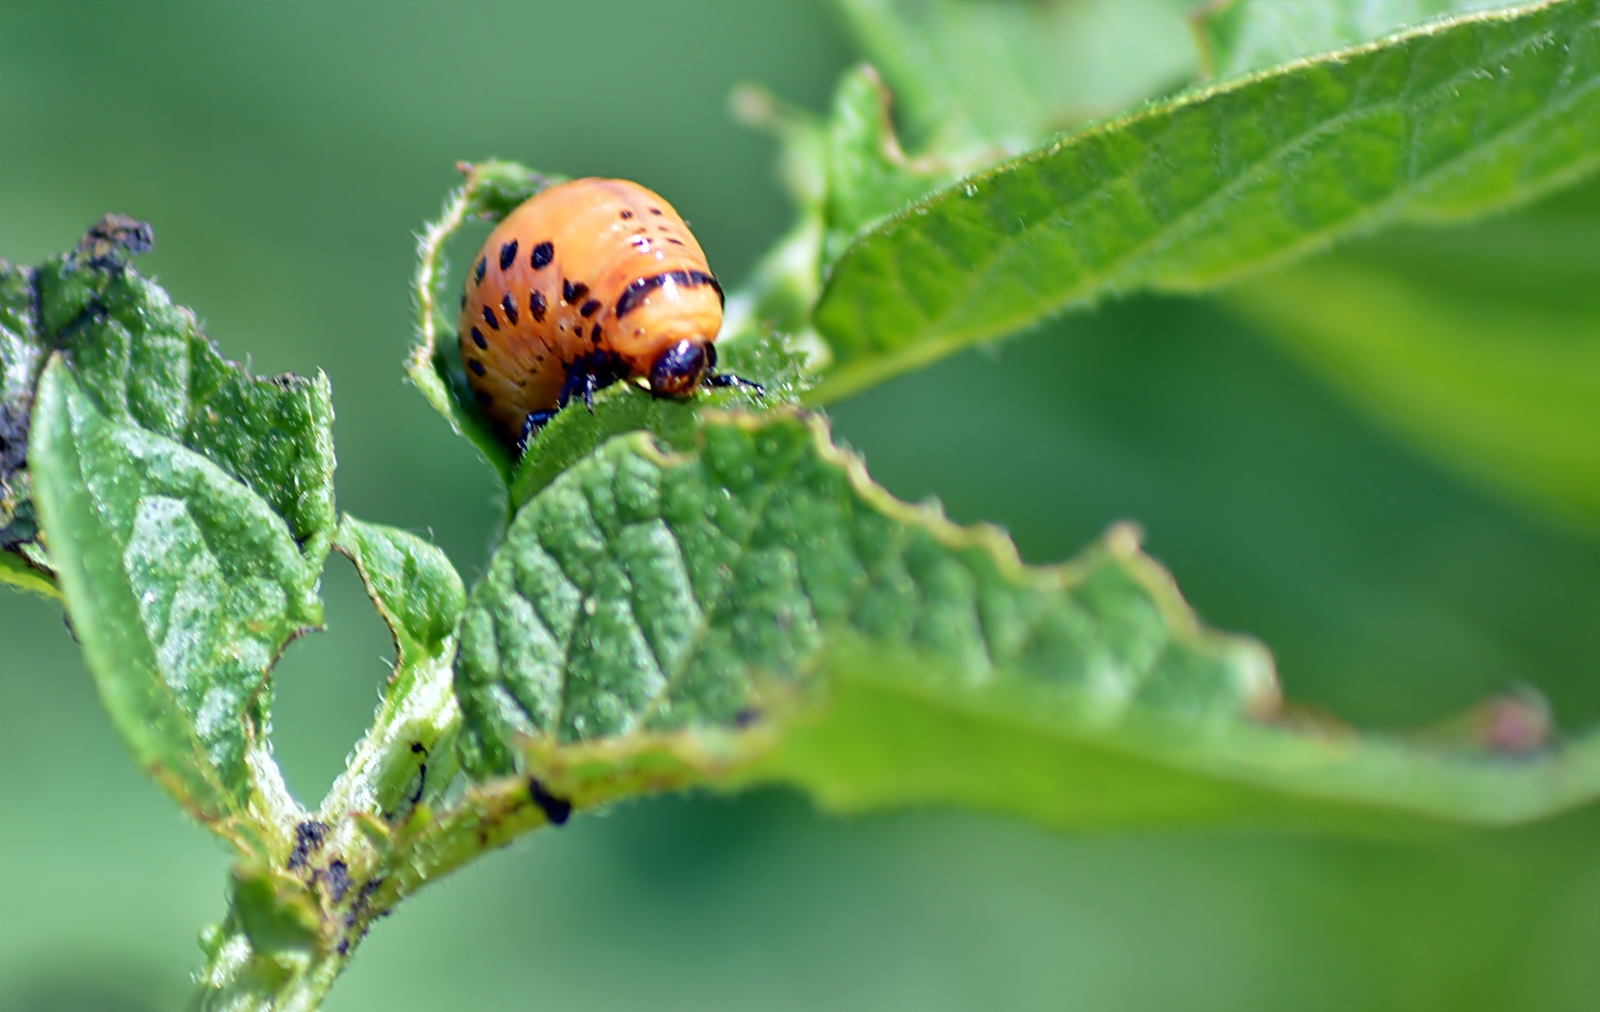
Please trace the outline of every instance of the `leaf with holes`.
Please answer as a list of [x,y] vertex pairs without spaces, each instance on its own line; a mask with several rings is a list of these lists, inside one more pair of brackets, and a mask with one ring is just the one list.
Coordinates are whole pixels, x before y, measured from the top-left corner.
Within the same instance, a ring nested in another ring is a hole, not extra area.
[[1387,40],[1383,44],[1303,63],[1170,101],[1067,139],[973,177],[896,215],[854,244],[834,267],[813,318],[835,359],[812,400],[834,399],[973,343],[1006,334],[1065,307],[1132,290],[1202,291],[1390,221],[1455,219],[1499,209],[1568,182],[1600,163],[1600,0],[1557,0],[1513,13],[1468,17]]
[[242,841],[253,808],[269,808],[285,796],[271,760],[261,761],[270,693],[269,669],[291,638],[321,623],[316,568],[304,559],[287,525],[268,503],[207,458],[162,435],[106,417],[62,361],[55,360],[40,380],[30,448],[38,507],[76,634],[112,721],[142,768],[166,787],[192,814],[219,832]]

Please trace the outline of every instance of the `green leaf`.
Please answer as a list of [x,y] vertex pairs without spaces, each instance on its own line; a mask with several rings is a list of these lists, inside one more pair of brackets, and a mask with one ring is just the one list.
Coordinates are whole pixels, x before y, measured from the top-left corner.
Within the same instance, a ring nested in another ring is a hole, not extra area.
[[812,400],[834,399],[978,341],[1003,335],[1068,306],[1135,289],[1199,291],[1304,254],[1339,238],[1398,219],[1456,220],[1528,199],[1589,172],[1600,155],[1600,4],[1595,0],[1559,0],[1511,15],[1478,16],[1394,39],[1384,45],[1302,64],[1177,99],[1075,136],[974,177],[895,216],[849,248],[832,273],[813,318],[835,361]]
[[692,445],[701,411],[718,408],[776,406],[798,402],[801,390],[798,363],[775,338],[752,337],[736,345],[724,359],[724,368],[764,386],[761,395],[743,388],[701,389],[688,401],[658,398],[630,383],[618,383],[597,394],[593,412],[581,410],[561,411],[538,433],[513,473],[511,500],[513,512],[613,436],[643,429],[668,446],[685,447]]
[[557,479],[521,509],[466,608],[457,671],[464,760],[479,779],[515,773],[532,780],[492,781],[469,795],[458,817],[438,827],[438,861],[489,827],[498,835],[625,795],[698,783],[793,782],[841,810],[938,801],[1008,812],[1063,826],[1228,819],[1322,825],[1384,823],[1400,816],[1496,822],[1535,817],[1600,795],[1600,736],[1545,751],[1541,740],[1502,742],[1487,731],[1434,739],[1365,738],[1323,722],[1302,721],[1281,705],[1269,655],[1255,642],[1201,628],[1163,569],[1139,551],[1133,530],[1120,527],[1073,562],[1054,568],[1025,568],[998,530],[953,527],[934,508],[903,505],[870,483],[859,461],[831,445],[820,417],[782,413],[706,417],[693,451],[665,452],[642,433],[616,439]]
[[1354,46],[1433,20],[1441,20],[1453,15],[1519,6],[1496,0],[1275,0],[1224,0],[1201,7],[1195,16],[1196,31],[1202,46],[1202,62],[1209,76],[1221,79],[1271,67],[1302,57]]
[[287,524],[307,560],[320,568],[335,526],[331,394],[326,376],[255,378],[217,353],[188,309],[173,304],[164,290],[126,265],[127,255],[150,247],[148,225],[109,215],[71,252],[48,260],[36,273],[41,326],[51,346],[61,349],[83,388],[108,419],[172,439],[201,454],[259,494]]
[[1591,185],[1559,199],[1460,231],[1403,230],[1231,289],[1230,304],[1371,414],[1464,473],[1593,536],[1600,533],[1600,320],[1600,187]]
[[320,624],[323,611],[315,593],[318,568],[307,564],[284,521],[267,502],[206,458],[163,436],[106,418],[59,358],[47,368],[39,384],[30,448],[38,506],[76,634],[107,711],[138,763],[201,821],[237,839],[252,805],[272,806],[283,794],[265,750],[271,665],[291,638]]
[[[0,581],[54,596],[54,585],[37,544],[27,460],[28,431],[35,387],[47,350],[38,333],[33,272],[0,259]],[[38,556],[33,562],[22,555],[31,549]]]
[[923,150],[958,159],[963,155],[988,161],[1032,147],[1045,137],[1097,117],[1115,114],[1194,76],[1195,53],[1179,0],[1038,0],[1026,3],[975,2],[971,0],[837,0],[836,5],[867,55],[884,73],[905,104],[909,131]]
[[[398,658],[374,724],[323,804],[317,817],[347,837],[360,830],[345,817],[360,811],[394,824],[403,821],[416,805],[437,800],[455,774],[455,737],[459,716],[451,686],[451,670],[456,650],[456,632],[466,595],[459,576],[442,551],[412,534],[345,516],[334,545],[355,563],[367,590],[394,637]],[[344,851],[350,841],[338,837],[332,841],[336,850]]]
[[957,174],[942,161],[930,158],[912,162],[902,151],[890,117],[890,94],[872,67],[863,65],[845,73],[836,91],[826,133],[826,193],[824,209],[826,228],[822,253],[822,268],[825,272],[859,234],[874,223],[950,182]]

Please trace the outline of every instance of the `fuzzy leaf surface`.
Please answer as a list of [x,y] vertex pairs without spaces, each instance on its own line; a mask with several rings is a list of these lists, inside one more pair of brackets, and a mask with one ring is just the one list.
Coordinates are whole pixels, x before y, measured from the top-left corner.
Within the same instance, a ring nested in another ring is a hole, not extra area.
[[730,786],[772,779],[797,784],[841,810],[938,801],[1008,812],[1063,826],[1232,819],[1331,825],[1414,813],[1436,818],[1504,822],[1550,812],[1600,794],[1600,739],[1513,760],[1469,740],[1437,747],[1285,722],[1270,657],[1257,643],[1201,628],[1167,575],[1123,528],[1063,567],[1026,568],[997,530],[955,528],[933,508],[900,504],[870,482],[857,459],[831,445],[821,419],[782,411],[765,415],[706,415],[689,450],[665,450],[643,433],[616,438],[562,474],[523,505],[466,608],[456,675],[465,759],[498,814],[463,825],[459,837],[533,817],[527,787],[494,776],[531,775],[535,800],[583,807],[632,793],[707,782]]
[[30,448],[38,505],[76,634],[107,711],[138,763],[198,818],[225,833],[253,802],[258,771],[252,769],[251,750],[264,745],[271,665],[292,637],[321,623],[321,605],[315,593],[318,568],[308,565],[284,521],[268,503],[207,458],[164,436],[107,418],[62,361],[54,360],[41,379]]
[[889,219],[846,251],[828,281],[813,319],[835,359],[813,400],[843,396],[971,343],[1003,335],[1064,307],[1135,289],[1201,291],[1298,256],[1356,232],[1399,219],[1456,220],[1525,200],[1588,172],[1600,157],[1600,1],[1556,0],[1514,13],[1473,16],[1394,38],[1381,45],[1303,63],[1162,103],[981,173]]
[[[252,489],[284,519],[307,559],[319,566],[327,552],[335,525],[331,393],[326,376],[257,378],[220,356],[189,309],[175,305],[161,287],[126,265],[125,233],[102,221],[77,248],[38,267],[40,326],[50,347],[61,349],[87,395],[108,419],[172,439],[197,452]],[[119,226],[139,224],[108,218]]]
[[416,804],[436,797],[449,784],[454,772],[454,738],[459,717],[451,686],[451,669],[456,649],[456,632],[466,595],[459,575],[441,550],[413,534],[345,516],[338,531],[334,547],[355,563],[368,593],[394,638],[397,660],[374,725],[324,803],[320,817],[336,826],[351,812],[362,811],[391,822],[404,818]]

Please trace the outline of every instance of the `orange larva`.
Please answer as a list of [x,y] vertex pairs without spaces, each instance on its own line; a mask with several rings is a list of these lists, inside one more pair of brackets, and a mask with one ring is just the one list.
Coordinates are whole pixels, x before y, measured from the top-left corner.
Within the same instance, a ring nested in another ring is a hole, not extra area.
[[723,293],[697,241],[674,209],[657,194],[631,181],[591,178],[556,185],[527,200],[495,228],[468,270],[460,319],[460,349],[474,397],[509,442],[522,443],[575,395],[592,404],[593,392],[624,378],[643,377],[657,396],[686,397],[703,382],[717,387],[742,383],[737,377],[715,373],[715,343],[722,321]]

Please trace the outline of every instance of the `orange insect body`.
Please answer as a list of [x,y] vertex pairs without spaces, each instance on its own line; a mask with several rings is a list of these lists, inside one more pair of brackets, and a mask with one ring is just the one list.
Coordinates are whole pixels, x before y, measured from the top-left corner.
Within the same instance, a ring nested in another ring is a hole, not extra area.
[[676,211],[654,192],[630,181],[589,178],[556,185],[527,200],[495,228],[469,270],[463,295],[459,331],[461,352],[473,392],[484,411],[510,440],[522,440],[574,396],[592,399],[593,391],[624,378],[644,377],[658,396],[686,396],[706,379],[719,386],[737,380],[715,374],[715,341],[722,323],[722,292],[698,243]]

